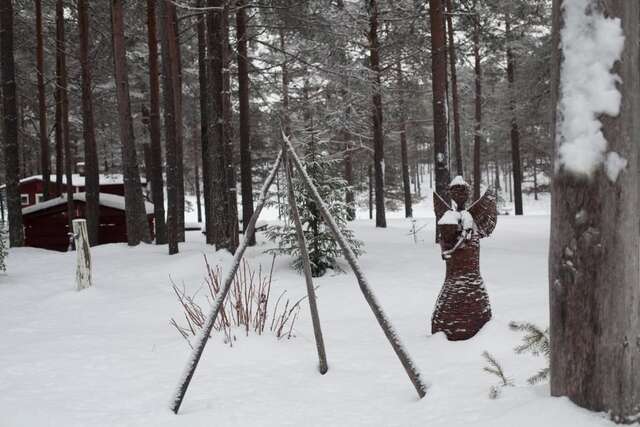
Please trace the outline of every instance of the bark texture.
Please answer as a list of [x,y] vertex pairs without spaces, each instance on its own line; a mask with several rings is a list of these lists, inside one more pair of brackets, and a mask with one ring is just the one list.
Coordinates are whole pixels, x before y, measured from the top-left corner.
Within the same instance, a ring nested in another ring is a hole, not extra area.
[[473,0],[473,7],[474,14],[472,19],[474,27],[473,36],[474,69],[475,83],[474,136],[473,153],[473,198],[477,200],[480,196],[481,180],[481,158],[482,124],[482,96],[480,44],[480,31],[481,33],[480,19],[477,8],[477,0]]
[[[640,151],[640,76],[638,72],[640,29],[640,3],[626,0],[612,0],[598,4],[605,16],[621,18],[625,37],[625,45],[621,60],[614,68],[620,77],[619,89],[622,95],[621,113],[616,117],[601,116],[604,134],[608,141],[608,148],[626,159],[628,163],[614,183],[600,167],[590,180],[578,178],[559,166],[552,182],[552,207],[549,270],[551,354],[551,395],[566,396],[579,405],[595,411],[608,411],[617,422],[637,422],[640,409],[640,270],[638,205],[640,207],[640,168],[638,163]],[[559,46],[559,34],[563,25],[561,17],[562,0],[554,0],[553,46]],[[554,53],[553,79],[554,87],[553,106],[557,105],[562,52],[559,47]],[[554,129],[558,127],[556,111]],[[554,144],[557,151],[559,141]]]
[[434,148],[435,182],[436,192],[441,195],[446,195],[449,182],[447,139],[446,90],[447,86],[446,75],[446,53],[445,8],[442,0],[430,0],[430,10],[431,38],[433,109]]
[[368,36],[369,40],[370,60],[370,64],[373,75],[372,90],[373,88],[372,101],[373,131],[375,198],[376,214],[376,227],[386,227],[386,221],[384,191],[384,145],[382,101],[381,86],[380,49],[378,36],[379,16],[378,0],[369,0],[369,31]]
[[154,204],[155,234],[156,244],[162,245],[167,243],[167,229],[165,217],[164,198],[164,185],[162,161],[161,127],[160,120],[160,94],[158,54],[157,24],[156,15],[156,0],[147,0],[147,29],[149,56],[149,83],[150,101],[149,123],[150,145],[150,168],[147,172],[147,177],[151,177],[152,200]]
[[14,44],[13,5],[12,0],[2,2],[0,6],[0,77],[2,85],[3,118],[5,175],[9,230],[9,242],[11,247],[24,246],[24,237],[21,201],[19,191],[19,156],[16,85],[15,79]]
[[124,31],[123,0],[112,0],[111,6],[112,18],[114,69],[119,120],[120,136],[122,145],[123,173],[125,192],[125,210],[128,245],[133,246],[142,242],[151,243],[150,232],[143,197],[136,151],[131,112],[125,46]]
[[50,177],[51,171],[49,144],[49,140],[47,124],[47,114],[46,97],[44,79],[45,70],[44,65],[44,45],[43,34],[42,11],[42,0],[35,0],[36,28],[36,67],[38,95],[39,136],[40,148],[40,168],[44,178],[43,183],[43,200],[49,200],[51,193]]
[[520,133],[518,125],[516,106],[515,81],[515,56],[511,44],[511,31],[510,18],[507,14],[505,29],[505,36],[507,44],[506,50],[507,62],[507,74],[509,89],[509,107],[511,115],[510,135],[513,171],[513,186],[515,213],[517,215],[523,215],[522,186],[522,174],[520,148]]
[[178,253],[180,237],[179,232],[180,223],[179,218],[180,213],[179,184],[178,176],[180,172],[179,163],[178,133],[176,117],[178,113],[176,92],[178,76],[177,43],[171,10],[175,6],[166,2],[159,2],[158,14],[162,29],[160,35],[162,50],[162,73],[165,135],[167,190],[168,207],[167,212],[167,235],[169,247],[169,254]]
[[[238,84],[239,90],[238,94],[239,106],[240,154],[241,186],[243,231],[246,233],[246,227],[254,211],[253,204],[252,165],[250,139],[250,127],[249,80],[248,67],[249,63],[247,47],[247,41],[245,0],[238,0],[236,4],[237,8],[236,15],[237,43]],[[252,246],[256,244],[255,235],[249,237],[249,245]]]
[[89,55],[90,46],[88,0],[78,0],[78,18],[80,42],[80,50],[79,54],[81,67],[82,83],[82,111],[85,166],[84,164],[85,179],[86,207],[85,213],[87,230],[90,244],[95,246],[98,242],[99,216],[99,197],[100,193],[99,182],[99,165],[95,133],[92,93],[92,73]]

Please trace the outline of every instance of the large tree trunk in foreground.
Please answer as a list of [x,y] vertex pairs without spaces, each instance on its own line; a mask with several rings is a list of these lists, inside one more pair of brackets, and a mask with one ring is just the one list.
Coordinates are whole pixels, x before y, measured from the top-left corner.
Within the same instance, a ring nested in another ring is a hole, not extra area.
[[[608,149],[626,159],[626,165],[617,176],[605,171],[611,160],[596,169],[590,179],[573,175],[562,165],[556,165],[558,171],[553,179],[549,269],[551,356],[551,395],[566,396],[579,405],[595,411],[606,411],[618,422],[637,422],[640,406],[640,268],[638,207],[640,203],[640,168],[638,163],[640,147],[640,76],[638,72],[640,28],[640,2],[624,0],[611,0],[594,9],[602,8],[605,16],[621,18],[626,42],[621,59],[614,68],[620,77],[619,90],[622,95],[620,114],[616,117],[602,116],[603,132],[608,141]],[[554,0],[554,46],[560,46],[560,30],[565,24],[560,16],[563,0]],[[553,78],[555,94],[553,106],[557,105],[560,77],[564,71],[559,68],[564,51],[555,50]],[[551,135],[557,135],[561,128],[558,120]],[[561,141],[556,140],[556,152]]]
[[12,0],[2,2],[0,6],[0,77],[2,85],[4,153],[6,190],[9,225],[9,242],[11,247],[23,246],[24,242],[21,199],[19,192],[19,157],[17,111],[17,101],[15,77],[13,9]]
[[86,219],[87,231],[90,244],[94,245],[98,244],[99,215],[99,166],[95,134],[91,81],[92,77],[89,59],[89,23],[88,0],[78,0],[78,15],[80,42],[80,59],[82,79],[82,109],[85,167]]
[[173,5],[165,2],[161,2],[158,9],[161,28],[162,64],[163,100],[164,108],[165,143],[166,155],[167,193],[168,204],[167,215],[167,234],[169,246],[169,254],[174,254],[178,252],[179,248],[179,185],[178,177],[179,173],[178,158],[179,154],[178,145],[178,133],[176,115],[178,114],[176,90],[178,86],[176,82],[178,77],[177,48],[175,29],[170,9]]
[[133,130],[128,81],[124,33],[123,0],[112,0],[112,18],[114,69],[119,119],[120,136],[122,143],[123,170],[125,193],[125,211],[128,245],[133,246],[138,244],[142,241],[149,243],[151,240],[142,191]]
[[517,120],[516,103],[516,97],[514,84],[515,78],[515,58],[511,44],[511,30],[509,20],[512,18],[506,16],[505,35],[507,46],[506,50],[507,62],[507,73],[509,88],[509,107],[511,114],[511,127],[510,132],[513,172],[513,176],[515,215],[523,215],[522,186],[522,176],[520,146],[520,133]]
[[480,18],[478,14],[477,4],[477,0],[473,0],[473,8],[474,14],[472,18],[474,23],[473,38],[474,66],[475,88],[474,132],[473,167],[473,199],[476,200],[480,197],[481,179],[481,165],[480,152],[482,136],[482,96],[480,44]]
[[156,10],[156,0],[147,0],[147,23],[149,58],[149,74],[150,110],[149,117],[150,149],[150,168],[147,172],[147,177],[151,177],[152,200],[154,204],[155,230],[155,239],[157,245],[167,244],[167,228],[165,219],[164,196],[164,185],[162,159],[161,128],[160,117],[160,99],[157,31]]
[[376,214],[376,227],[386,227],[386,221],[384,191],[384,144],[383,121],[381,85],[380,50],[378,35],[379,17],[379,10],[377,0],[369,0],[369,34],[370,66],[374,75],[372,85],[373,92],[372,99],[373,131],[374,165],[375,196]]
[[42,0],[35,0],[36,26],[36,70],[37,76],[38,98],[39,131],[40,151],[40,167],[43,178],[43,200],[49,200],[51,193],[50,177],[51,171],[49,148],[49,141],[47,123],[47,111],[44,78],[44,46],[43,35],[42,12]]
[[432,71],[433,103],[434,155],[436,191],[441,197],[446,198],[450,178],[448,169],[446,99],[446,42],[445,21],[444,17],[445,9],[442,0],[430,0],[430,7]]
[[[236,15],[237,41],[238,55],[237,53],[238,73],[239,99],[239,116],[241,171],[241,183],[243,231],[246,233],[248,223],[254,211],[253,203],[252,170],[250,139],[250,120],[248,60],[246,23],[246,14],[244,4],[244,0],[238,0],[236,4],[238,8]],[[255,235],[249,237],[249,245],[252,246],[256,244]]]

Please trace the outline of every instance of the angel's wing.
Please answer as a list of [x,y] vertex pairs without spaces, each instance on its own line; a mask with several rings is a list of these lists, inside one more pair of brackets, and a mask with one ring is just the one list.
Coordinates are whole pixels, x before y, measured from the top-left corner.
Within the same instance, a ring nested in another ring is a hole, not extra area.
[[440,219],[447,211],[452,209],[451,207],[438,193],[434,192],[433,195],[433,202],[434,210],[436,217],[436,224]]
[[490,189],[485,192],[483,196],[473,203],[467,210],[473,217],[478,233],[482,237],[487,237],[494,231],[497,221],[497,211],[496,196],[493,190]]

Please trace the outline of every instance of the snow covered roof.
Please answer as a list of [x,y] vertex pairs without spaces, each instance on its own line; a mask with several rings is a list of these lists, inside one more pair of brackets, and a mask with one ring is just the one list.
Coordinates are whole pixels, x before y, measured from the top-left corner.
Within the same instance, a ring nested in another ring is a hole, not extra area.
[[[99,174],[99,184],[103,185],[124,184],[123,174]],[[72,186],[81,187],[85,186],[85,176],[78,174],[72,174]],[[20,184],[34,181],[43,181],[43,175],[33,175],[20,180]],[[56,179],[56,175],[50,175],[49,182],[55,183]],[[141,184],[146,184],[146,179],[140,176]],[[62,178],[63,184],[66,184],[66,177],[64,174]],[[2,185],[0,188],[5,188],[6,185]]]
[[[22,209],[23,215],[47,209],[51,207],[67,203],[67,199],[66,194],[62,196],[29,206]],[[120,210],[125,210],[125,199],[123,196],[104,193],[100,193],[100,205]],[[86,202],[86,193],[73,193],[73,199],[79,201]],[[154,212],[154,208],[153,204],[145,201],[145,209],[147,214],[151,214]]]
[[460,185],[468,186],[468,185],[462,176],[458,175],[450,182],[449,187]]

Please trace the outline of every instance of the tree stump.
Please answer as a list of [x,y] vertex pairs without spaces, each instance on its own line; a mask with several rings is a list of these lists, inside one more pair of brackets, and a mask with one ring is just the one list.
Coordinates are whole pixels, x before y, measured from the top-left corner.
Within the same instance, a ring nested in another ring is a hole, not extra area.
[[86,220],[84,219],[76,219],[72,221],[73,229],[73,236],[75,243],[77,256],[76,279],[77,291],[90,287],[92,285],[91,278],[91,258],[89,241]]

